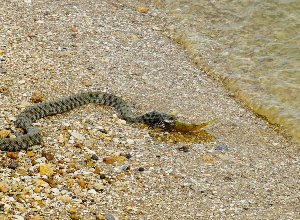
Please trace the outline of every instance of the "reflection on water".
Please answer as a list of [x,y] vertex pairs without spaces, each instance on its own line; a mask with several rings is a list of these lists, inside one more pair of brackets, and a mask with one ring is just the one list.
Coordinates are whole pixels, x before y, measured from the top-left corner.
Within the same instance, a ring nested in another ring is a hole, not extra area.
[[158,0],[165,8],[170,16],[171,23],[169,29],[175,39],[186,47],[195,61],[208,72],[224,81],[229,89],[236,92],[237,96],[248,104],[256,112],[267,117],[269,121],[283,126],[294,138],[300,142],[300,0],[220,0],[216,1],[192,0]]

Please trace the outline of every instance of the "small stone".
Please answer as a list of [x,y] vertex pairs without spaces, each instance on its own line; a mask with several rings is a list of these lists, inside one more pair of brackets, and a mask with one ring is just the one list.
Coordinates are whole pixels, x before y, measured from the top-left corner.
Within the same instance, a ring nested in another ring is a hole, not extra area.
[[80,187],[82,188],[86,188],[86,183],[83,179],[79,179],[77,182]]
[[0,192],[1,192],[5,193],[9,191],[9,185],[5,182],[0,182]]
[[96,194],[97,193],[95,189],[91,189],[86,192],[89,194]]
[[19,84],[23,84],[27,81],[23,80],[19,80],[18,82]]
[[45,175],[49,177],[53,175],[54,173],[54,171],[51,165],[52,164],[40,164],[40,175]]
[[43,180],[41,179],[37,179],[36,182],[36,186],[40,186],[45,187],[49,186],[49,184]]
[[88,167],[92,167],[93,166],[93,162],[92,161],[88,161],[87,164]]
[[75,138],[79,140],[84,140],[85,138],[83,135],[76,131],[69,131],[70,134]]
[[7,154],[6,154],[8,158],[15,159],[13,160],[18,159],[18,153],[14,152],[7,152]]
[[103,191],[104,189],[104,187],[102,183],[97,183],[92,186],[94,187],[96,191]]
[[84,146],[85,145],[81,142],[76,142],[75,144],[74,142],[74,147],[77,148],[78,148],[82,149]]
[[45,99],[44,95],[40,92],[36,91],[37,92],[33,92],[31,97],[30,100],[32,103],[39,103],[44,101]]
[[127,145],[133,145],[134,144],[134,140],[132,139],[128,139],[125,141],[129,144]]
[[[9,89],[6,87],[2,86],[1,88],[0,86],[0,93],[2,93],[4,95],[8,96],[9,94]],[[2,72],[1,71],[1,67],[0,70],[0,75]]]
[[35,216],[31,216],[28,218],[25,219],[27,220],[42,220],[43,218],[42,217],[38,215],[33,215]]
[[224,145],[219,145],[215,147],[215,150],[220,151],[227,151],[228,149],[228,147]]
[[113,215],[111,213],[107,213],[105,216],[105,220],[116,220],[119,218],[117,218]]
[[8,164],[8,168],[12,169],[16,169],[18,166],[18,164],[16,162],[12,161]]
[[183,147],[179,147],[178,150],[186,153],[187,152],[189,152],[189,148],[186,146],[181,146]]
[[122,171],[126,171],[130,170],[130,165],[122,165],[121,168]]
[[24,220],[24,217],[23,217],[19,215],[15,215],[11,216],[14,217],[11,219],[18,220]]
[[96,165],[94,173],[97,174],[101,174],[102,172],[102,170],[97,166]]
[[23,168],[19,168],[18,170],[17,168],[17,173],[21,175],[22,176],[26,176],[27,174],[26,170]]
[[69,203],[71,201],[71,197],[67,196],[58,196],[57,199],[65,203]]
[[126,159],[130,159],[132,156],[132,155],[128,153],[128,154],[125,155]]
[[49,161],[53,160],[54,158],[54,154],[50,153],[52,152],[42,151],[42,156],[44,157]]
[[29,157],[33,157],[35,155],[33,151],[27,151],[27,156]]
[[70,214],[70,219],[73,220],[80,220],[80,218],[77,214],[73,213],[74,214]]
[[0,130],[0,139],[9,137],[9,136],[11,132],[8,130]]
[[141,13],[146,13],[150,10],[146,7],[144,6],[140,6],[136,7],[136,10]]
[[215,158],[208,156],[204,156],[203,155],[202,160],[207,163],[211,163],[215,162]]
[[101,214],[97,214],[96,216],[96,220],[105,220],[105,216],[104,216]]
[[5,69],[1,68],[0,69],[0,74],[6,73],[7,71]]
[[74,207],[70,207],[68,211],[70,214],[78,212],[77,211],[75,207]]
[[[92,82],[87,80],[83,80],[82,82],[81,80],[81,84],[87,87],[88,87],[92,86]],[[93,70],[93,69],[92,68],[92,70]]]
[[93,160],[97,160],[95,161],[99,160],[99,157],[95,154],[93,154],[91,158]]
[[123,156],[113,156],[109,157],[105,157],[103,158],[103,162],[106,164],[112,164],[116,162],[120,164],[123,164],[125,160],[125,157]]
[[51,192],[55,194],[56,195],[60,194],[60,190],[56,188],[51,188]]
[[106,179],[106,175],[104,174],[100,174],[100,179]]
[[139,167],[138,170],[138,171],[143,172],[145,169],[143,167]]

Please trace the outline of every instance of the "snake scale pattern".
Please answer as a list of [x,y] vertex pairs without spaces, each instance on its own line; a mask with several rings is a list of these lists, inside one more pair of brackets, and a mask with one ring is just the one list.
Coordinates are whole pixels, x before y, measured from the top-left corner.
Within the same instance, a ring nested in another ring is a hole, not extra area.
[[50,101],[42,102],[25,108],[17,117],[15,122],[15,126],[23,129],[25,133],[15,138],[6,138],[0,139],[0,150],[5,151],[16,151],[25,150],[34,145],[39,145],[42,141],[42,137],[38,128],[33,125],[37,120],[47,116],[64,113],[73,109],[90,103],[94,103],[114,107],[119,113],[119,117],[125,120],[129,123],[141,123],[146,124],[152,127],[158,127],[166,129],[174,124],[177,120],[175,116],[160,112],[154,111],[138,116],[134,116],[132,113],[132,108],[121,98],[112,94],[102,92],[98,91],[99,92],[89,92],[81,93],[66,97]]

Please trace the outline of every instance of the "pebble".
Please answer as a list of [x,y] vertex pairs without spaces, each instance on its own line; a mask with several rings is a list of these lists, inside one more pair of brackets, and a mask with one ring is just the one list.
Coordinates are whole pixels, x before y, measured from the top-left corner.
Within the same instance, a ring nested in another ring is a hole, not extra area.
[[51,192],[57,195],[58,194],[60,193],[60,190],[57,188],[51,188]]
[[19,84],[23,84],[27,81],[23,80],[19,80],[18,82]]
[[19,215],[14,215],[12,216],[14,220],[24,220],[24,217],[23,217]]
[[118,220],[118,218],[113,215],[114,214],[108,213],[105,215],[105,219],[108,220]]
[[97,193],[95,189],[91,189],[86,192],[89,194],[96,194]]
[[138,171],[143,172],[145,169],[143,167],[139,167],[138,170]]
[[93,160],[97,160],[95,161],[99,160],[99,157],[95,154],[93,154],[91,158]]
[[186,146],[181,146],[183,147],[179,147],[178,150],[186,153],[187,152],[189,152],[189,148]]
[[75,138],[79,140],[84,140],[85,138],[83,135],[76,131],[69,131],[70,134]]
[[16,169],[18,166],[18,164],[16,162],[12,161],[8,164],[8,168],[12,169]]
[[219,145],[215,147],[215,150],[220,151],[227,151],[228,149],[228,147],[224,145]]
[[130,165],[123,165],[120,167],[122,171],[126,171],[130,170]]
[[0,68],[0,74],[5,73],[6,73],[6,70],[2,68]]

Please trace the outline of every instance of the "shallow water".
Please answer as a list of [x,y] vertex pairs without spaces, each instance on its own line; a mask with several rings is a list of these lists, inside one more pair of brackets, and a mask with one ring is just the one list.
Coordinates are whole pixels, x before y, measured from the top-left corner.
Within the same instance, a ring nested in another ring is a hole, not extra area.
[[163,0],[158,1],[167,11],[170,21],[169,29],[176,40],[185,46],[196,63],[213,76],[223,80],[229,89],[235,92],[236,96],[241,99],[256,112],[266,117],[269,121],[283,126],[294,139],[300,142],[300,0],[294,0],[230,0],[207,1],[195,0]]

